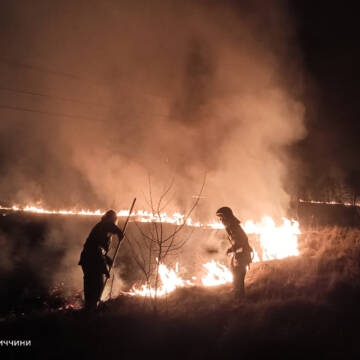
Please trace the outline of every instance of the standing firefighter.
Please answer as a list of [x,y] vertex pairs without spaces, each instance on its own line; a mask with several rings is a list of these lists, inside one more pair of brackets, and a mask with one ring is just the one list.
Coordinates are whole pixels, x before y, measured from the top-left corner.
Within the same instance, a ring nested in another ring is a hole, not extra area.
[[245,298],[245,287],[244,283],[247,267],[252,262],[252,253],[253,251],[249,244],[247,235],[246,234],[240,225],[240,221],[234,216],[232,210],[228,207],[223,207],[217,210],[216,214],[225,227],[231,246],[227,251],[226,254],[232,254],[231,265],[233,275],[234,293],[237,298]]
[[104,274],[108,279],[110,276],[107,265],[111,265],[112,261],[106,254],[108,252],[111,238],[114,233],[118,236],[120,242],[123,238],[123,234],[119,227],[116,224],[117,216],[114,210],[109,210],[102,216],[101,221],[94,226],[89,235],[84,245],[80,258],[79,265],[81,265],[84,275],[84,286],[85,308],[88,310],[92,310],[96,309],[99,300],[104,286]]

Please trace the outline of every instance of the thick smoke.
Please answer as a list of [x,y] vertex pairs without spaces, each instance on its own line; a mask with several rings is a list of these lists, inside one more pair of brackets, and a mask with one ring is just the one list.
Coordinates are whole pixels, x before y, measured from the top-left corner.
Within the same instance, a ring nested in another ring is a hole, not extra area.
[[283,215],[288,205],[289,196],[284,189],[284,182],[290,180],[286,147],[304,137],[303,107],[299,99],[300,68],[296,60],[298,56],[287,10],[281,1],[258,2],[204,1],[88,1],[18,2],[7,5],[9,15],[4,22],[6,30],[1,39],[3,57],[1,64],[1,88],[26,91],[41,95],[31,95],[2,89],[2,104],[13,108],[1,110],[1,138],[0,145],[1,175],[0,199],[18,203],[37,202],[54,207],[125,208],[133,196],[139,197],[138,207],[147,208],[143,194],[148,192],[148,175],[152,178],[154,197],[158,196],[171,179],[175,179],[173,208],[182,211],[189,207],[200,188],[206,173],[206,185],[197,215],[211,217],[218,206],[229,205],[243,218],[258,218],[266,213],[275,216]]

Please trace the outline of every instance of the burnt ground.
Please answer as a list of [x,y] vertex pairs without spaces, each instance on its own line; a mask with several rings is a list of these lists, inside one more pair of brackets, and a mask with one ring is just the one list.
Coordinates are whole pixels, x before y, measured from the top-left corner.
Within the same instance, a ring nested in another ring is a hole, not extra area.
[[[0,340],[31,340],[31,347],[0,346],[1,358],[18,354],[24,357],[32,356],[36,359],[93,358],[125,359],[152,358],[191,359],[260,357],[302,359],[308,357],[327,358],[358,358],[360,354],[360,312],[358,304],[360,300],[360,232],[357,228],[340,226],[318,226],[307,229],[299,242],[301,256],[274,261],[253,264],[247,276],[247,300],[241,303],[233,299],[230,286],[207,288],[197,287],[178,290],[165,299],[160,299],[155,313],[152,302],[124,295],[107,302],[99,312],[91,315],[66,307],[80,300],[79,294],[71,294],[60,287],[55,290],[49,288],[50,269],[60,270],[62,255],[60,246],[52,246],[48,257],[59,261],[43,261],[38,268],[34,265],[35,259],[40,261],[48,252],[47,233],[55,227],[48,225],[49,221],[38,217],[22,219],[6,219],[7,227],[0,221],[3,241],[12,239],[17,246],[8,247],[2,242],[1,302]],[[89,228],[88,220],[80,220],[85,222],[77,227]],[[69,224],[60,226],[72,228],[74,220],[68,219]],[[15,249],[23,249],[21,259]],[[30,242],[28,234],[35,234]]]

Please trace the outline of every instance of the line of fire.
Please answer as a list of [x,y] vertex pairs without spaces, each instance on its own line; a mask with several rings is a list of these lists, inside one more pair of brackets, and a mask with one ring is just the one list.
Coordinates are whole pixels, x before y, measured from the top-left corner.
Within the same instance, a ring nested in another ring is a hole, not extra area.
[[[110,285],[105,288],[103,299],[108,299],[115,295],[122,295],[146,297],[162,297],[168,295],[178,288],[199,286],[210,287],[233,283],[233,275],[229,267],[229,262],[216,256],[212,257],[213,253],[219,255],[219,244],[224,244],[224,225],[217,219],[204,224],[194,220],[180,213],[174,213],[170,215],[164,212],[160,213],[154,213],[144,210],[118,210],[117,215],[121,224],[128,218],[130,220],[127,240],[131,241],[134,232],[140,226],[145,228],[147,224],[162,224],[164,232],[163,236],[177,226],[183,226],[182,235],[185,238],[190,236],[195,239],[191,243],[193,248],[195,243],[200,242],[205,251],[202,262],[198,258],[189,260],[189,253],[185,246],[184,251],[186,255],[186,268],[181,262],[181,253],[167,265],[168,257],[165,262],[158,263],[156,269],[158,280],[156,287],[149,281],[143,284],[139,279],[129,287],[125,286],[126,290],[119,288],[117,281],[121,282],[120,278],[115,280],[115,287],[117,291],[112,294],[114,285],[114,277]],[[258,222],[247,220],[243,222],[242,227],[249,238],[249,242],[253,249],[252,265],[301,255],[301,236],[307,236],[307,229],[337,220],[358,218],[357,209],[348,204],[331,203],[299,200],[296,209],[296,219],[282,218],[281,222],[277,223],[269,216],[265,216]],[[0,227],[9,222],[21,223],[20,219],[30,215],[31,220],[39,223],[52,222],[59,223],[70,220],[73,222],[90,224],[103,215],[103,210],[61,210],[48,209],[33,205],[20,206],[15,205],[11,206],[0,206]],[[324,213],[324,208],[331,209],[327,217],[322,219],[317,216],[316,212]],[[67,304],[59,308],[75,308],[81,305],[77,304]],[[347,216],[349,209],[353,216]],[[301,221],[305,226],[300,226]],[[154,262],[158,262],[157,257]],[[339,213],[343,214],[340,218]]]
[[[271,217],[264,216],[261,221],[256,223],[251,220],[244,221],[243,228],[250,238],[250,242],[254,249],[253,263],[284,258],[299,255],[298,244],[298,237],[301,233],[298,221],[285,218],[277,226]],[[157,296],[164,296],[179,287],[190,286],[197,284],[204,286],[214,286],[233,282],[233,278],[228,266],[214,259],[210,259],[205,263],[201,264],[204,274],[200,277],[196,274],[187,274],[188,278],[182,278],[178,273],[182,263],[176,262],[174,268],[169,268],[164,264],[160,264],[158,269],[161,283],[157,291]],[[185,215],[178,213],[169,215],[165,213],[155,214],[149,211],[137,210],[129,214],[129,210],[121,210],[116,214],[121,220],[130,217],[130,223],[144,224],[149,223],[161,223],[170,227],[177,225],[183,225],[192,231],[198,231],[203,239],[223,236],[219,230],[224,230],[224,225],[216,220],[205,224],[195,221],[190,217],[184,220]],[[51,215],[95,217],[99,217],[105,213],[100,210],[50,210],[31,205],[26,205],[22,207],[16,206],[7,207],[1,206],[0,210],[3,215],[15,215],[19,213],[45,215]],[[134,285],[127,294],[133,295],[146,296],[154,296],[156,290],[145,285]],[[196,232],[191,236],[200,237]]]

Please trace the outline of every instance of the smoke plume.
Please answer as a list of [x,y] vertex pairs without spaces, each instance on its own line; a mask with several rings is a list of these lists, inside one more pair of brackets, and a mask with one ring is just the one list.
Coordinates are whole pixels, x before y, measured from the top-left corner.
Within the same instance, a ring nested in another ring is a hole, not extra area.
[[184,211],[195,199],[206,173],[206,183],[198,213],[211,218],[219,206],[230,205],[241,218],[257,218],[265,214],[276,216],[283,215],[288,205],[289,195],[284,189],[284,183],[292,180],[288,168],[287,147],[305,136],[303,120],[304,108],[300,100],[301,73],[295,35],[291,26],[291,19],[282,1],[255,2],[215,1],[88,1],[18,2],[6,5],[9,16],[4,19],[4,33],[1,37],[2,56],[0,66],[2,95],[0,157],[1,164],[0,197],[3,201],[21,203],[32,202],[54,207],[126,208],[133,196],[139,197],[138,207],[147,208],[143,194],[148,192],[148,175],[152,180],[154,197],[161,194],[163,187],[174,179],[174,209]]

